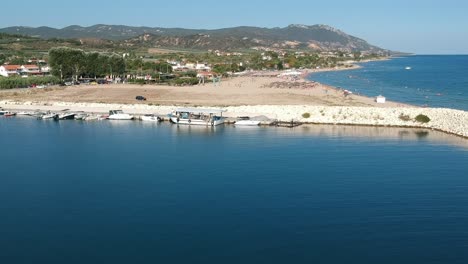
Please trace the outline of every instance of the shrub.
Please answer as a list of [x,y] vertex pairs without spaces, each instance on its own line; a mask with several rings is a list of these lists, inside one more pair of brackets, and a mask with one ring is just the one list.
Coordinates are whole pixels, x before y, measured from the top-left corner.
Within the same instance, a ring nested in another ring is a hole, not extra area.
[[401,115],[400,113],[399,119],[403,121],[410,121],[411,119],[409,115],[405,115],[402,113]]
[[311,114],[309,113],[306,113],[302,114],[302,117],[306,119],[310,118],[311,116]]
[[430,118],[428,116],[421,114],[417,116],[416,116],[415,120],[418,122],[422,123],[426,123],[430,122]]

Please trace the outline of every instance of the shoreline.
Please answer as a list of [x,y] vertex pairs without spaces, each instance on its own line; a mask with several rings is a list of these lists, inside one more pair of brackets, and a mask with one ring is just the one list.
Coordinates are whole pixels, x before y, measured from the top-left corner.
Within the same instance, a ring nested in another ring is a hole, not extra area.
[[[95,86],[82,86],[36,90],[26,89],[15,91],[0,91],[0,106],[8,110],[27,111],[39,110],[56,112],[65,109],[76,112],[107,114],[109,110],[120,110],[135,115],[155,114],[163,116],[180,107],[221,108],[227,110],[227,117],[234,118],[241,116],[263,116],[282,122],[299,122],[305,124],[320,124],[362,126],[420,128],[436,130],[468,139],[468,112],[462,110],[443,108],[426,108],[389,101],[384,104],[375,103],[374,98],[355,94],[344,96],[343,89],[308,80],[307,77],[316,72],[354,70],[363,67],[351,63],[352,67],[344,67],[321,69],[307,69],[302,71],[302,75],[297,78],[290,76],[272,77],[258,76],[259,72],[253,72],[251,76],[243,76],[228,79],[217,85],[210,84],[186,87],[159,86],[147,85],[143,86],[126,84]],[[428,116],[432,120],[426,124],[414,121],[414,117],[421,114]],[[134,95],[143,95],[149,98],[149,101],[135,103]],[[278,75],[282,72],[260,72],[262,74]],[[305,113],[310,114],[309,118],[302,117]]]
[[[359,126],[416,128],[435,130],[468,139],[468,111],[443,108],[427,108],[397,107],[384,108],[370,107],[334,106],[290,105],[245,105],[243,106],[233,106],[221,107],[227,111],[224,116],[228,118],[235,118],[239,116],[264,116],[270,119],[282,122],[299,122],[305,124],[312,124]],[[82,112],[96,114],[106,114],[110,110],[118,109],[130,114],[136,115],[155,114],[163,117],[180,106],[173,105],[157,106],[144,105],[85,103],[53,102],[34,102],[0,101],[0,107],[13,111],[60,111],[66,109],[71,112]],[[413,119],[420,114],[427,115],[431,120],[427,123],[419,123]],[[408,121],[403,120],[400,116],[409,116]],[[302,116],[306,113],[310,114],[309,119]],[[215,108],[210,105],[202,108]]]

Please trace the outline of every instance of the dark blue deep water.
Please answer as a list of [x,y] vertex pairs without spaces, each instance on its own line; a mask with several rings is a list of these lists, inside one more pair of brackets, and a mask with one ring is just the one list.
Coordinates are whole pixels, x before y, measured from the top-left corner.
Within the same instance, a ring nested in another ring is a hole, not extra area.
[[468,140],[432,131],[392,128],[316,126],[294,128],[238,128],[231,126],[208,128],[146,124],[138,122],[99,122],[93,123],[41,121],[23,118],[0,119],[0,263],[286,263],[468,263]]
[[[468,56],[411,56],[409,57],[397,58],[387,61],[378,61],[361,64],[362,68],[348,71],[327,72],[312,74],[309,79],[337,87],[350,90],[356,93],[368,96],[384,95],[388,100],[402,102],[419,106],[442,107],[468,110]],[[412,70],[405,70],[409,66]]]

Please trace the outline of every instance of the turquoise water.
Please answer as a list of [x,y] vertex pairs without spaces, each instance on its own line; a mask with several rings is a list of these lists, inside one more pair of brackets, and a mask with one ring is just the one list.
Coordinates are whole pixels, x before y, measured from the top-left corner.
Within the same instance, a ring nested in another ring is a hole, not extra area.
[[[337,87],[350,90],[356,93],[372,97],[380,95],[384,95],[388,100],[402,102],[419,106],[440,107],[446,107],[464,110],[468,110],[468,56],[412,56],[410,57],[397,58],[387,61],[379,61],[361,64],[362,68],[348,71],[331,72],[327,72],[312,74],[309,79]],[[409,66],[412,70],[405,70]]]
[[147,124],[139,122],[51,122],[18,118],[10,119],[0,118],[0,212],[0,263],[322,263],[468,263],[468,140],[433,131],[412,129],[326,126],[299,127],[294,129],[278,128],[237,128],[233,126],[210,128]]

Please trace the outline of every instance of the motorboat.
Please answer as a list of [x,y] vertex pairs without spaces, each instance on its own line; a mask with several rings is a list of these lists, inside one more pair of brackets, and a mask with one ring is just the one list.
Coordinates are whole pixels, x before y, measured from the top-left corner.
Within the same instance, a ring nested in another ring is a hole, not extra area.
[[154,122],[159,122],[160,120],[161,119],[157,116],[152,114],[146,114],[148,115],[141,116],[141,120],[143,121]]
[[84,113],[79,113],[75,115],[74,118],[76,120],[85,120],[88,116],[88,114]]
[[49,112],[45,114],[40,117],[40,119],[46,120],[49,119],[57,119],[58,115],[57,113],[51,113]]
[[58,114],[58,116],[56,118],[59,120],[71,120],[75,119],[75,115],[77,114],[73,113],[66,112],[64,113]]
[[215,126],[219,125],[224,124],[225,118],[221,114],[226,110],[216,109],[210,109],[188,108],[180,108],[182,109],[177,109],[170,114],[170,119],[172,123],[177,124],[192,125]]
[[411,70],[412,68],[408,66],[409,67],[405,67],[406,70]]
[[108,119],[111,120],[132,120],[135,118],[132,115],[126,114],[121,110],[110,110]]
[[260,121],[250,120],[238,120],[240,121],[236,121],[235,124],[237,126],[258,126],[260,123]]
[[15,112],[5,111],[4,111],[3,115],[6,117],[11,117],[16,115],[16,113]]

